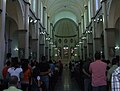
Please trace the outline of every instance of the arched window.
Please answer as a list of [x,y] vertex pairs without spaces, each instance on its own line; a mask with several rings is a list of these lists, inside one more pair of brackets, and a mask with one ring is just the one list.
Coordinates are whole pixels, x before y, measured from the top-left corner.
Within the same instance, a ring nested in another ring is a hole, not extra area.
[[96,4],[95,2],[96,6],[96,12],[99,8],[99,0],[96,0]]
[[30,0],[28,1],[32,4],[30,6],[33,11],[35,12],[36,10],[36,4],[37,0]]
[[36,9],[36,0],[32,0],[33,2],[33,10],[35,13]]

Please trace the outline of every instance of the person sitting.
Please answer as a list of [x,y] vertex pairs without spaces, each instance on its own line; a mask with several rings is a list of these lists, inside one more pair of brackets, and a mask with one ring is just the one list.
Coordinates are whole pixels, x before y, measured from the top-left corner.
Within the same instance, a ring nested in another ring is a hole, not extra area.
[[18,82],[18,77],[16,76],[11,76],[9,80],[9,88],[2,91],[23,91],[17,88]]

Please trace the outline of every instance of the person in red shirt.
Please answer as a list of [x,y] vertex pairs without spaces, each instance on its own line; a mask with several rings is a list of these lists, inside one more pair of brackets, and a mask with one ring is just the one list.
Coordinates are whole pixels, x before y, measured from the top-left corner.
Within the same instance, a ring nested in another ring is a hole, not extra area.
[[106,72],[107,64],[101,61],[101,55],[98,51],[98,53],[95,53],[95,62],[92,62],[89,67],[89,70],[92,76],[92,85],[93,89],[92,87],[93,91],[107,91],[107,85]]
[[7,73],[11,63],[9,62],[11,61],[7,61],[5,66],[2,71],[2,75],[4,80],[6,79]]
[[8,88],[8,83],[7,76],[8,70],[10,67],[11,62],[9,61],[7,61],[5,66],[2,71],[3,81],[4,87],[2,88],[6,88],[4,89]]
[[29,87],[29,83],[30,85],[29,80],[29,79],[31,76],[31,70],[29,66],[28,65],[28,60],[26,59],[20,59],[24,62],[22,64],[23,74],[23,78],[21,82],[21,86],[23,91],[28,91]]

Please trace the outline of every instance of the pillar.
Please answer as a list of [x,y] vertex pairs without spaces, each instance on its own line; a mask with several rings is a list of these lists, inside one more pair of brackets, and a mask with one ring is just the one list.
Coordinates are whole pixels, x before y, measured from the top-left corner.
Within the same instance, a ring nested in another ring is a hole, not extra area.
[[[37,55],[36,53],[37,57],[37,61],[39,62],[40,58],[40,44],[39,46],[40,42],[40,24],[38,23],[40,23],[40,19],[38,19],[39,21],[38,21],[36,26],[37,36],[36,34],[37,37],[36,38],[37,42],[36,40],[37,44],[36,43],[37,47]],[[41,15],[39,14],[41,14],[39,10],[40,10],[41,7],[40,2],[41,4],[41,0],[37,0],[36,3],[37,1],[37,7],[36,5],[37,8],[36,9],[37,13],[36,14],[38,18],[42,18],[40,17]]]
[[[44,5],[43,10],[43,27],[44,27],[43,31],[46,33],[47,30],[46,25],[46,7]],[[45,52],[46,54],[46,34],[43,34],[43,40],[44,44],[43,51],[43,55],[46,56]]]
[[24,21],[25,19],[24,24],[24,29],[27,30],[25,34],[25,58],[28,59],[29,57],[29,9],[30,5],[29,1],[26,1],[25,4],[25,12]]
[[102,6],[103,18],[103,25],[104,39],[104,51],[105,59],[108,59],[108,50],[107,37],[107,32],[105,30],[107,27],[107,16],[106,3],[107,0],[102,0],[101,2]]
[[94,41],[95,35],[95,22],[93,17],[92,20],[92,33],[93,45],[93,58],[96,50],[95,49],[95,39]]
[[95,49],[95,53],[96,51],[100,52],[101,50],[101,46],[102,46],[101,42],[101,38],[94,38],[95,47],[94,45]]
[[92,47],[93,51],[93,57],[94,59],[95,49],[95,43],[94,39],[95,35],[95,23],[94,19],[95,13],[95,7],[94,2],[95,4],[94,0],[91,0],[91,15],[92,27],[92,33],[93,45],[93,49]]
[[[38,44],[36,43],[38,43],[38,39],[32,39],[32,44],[31,48],[32,50],[32,54],[31,54],[33,58],[33,59],[37,59],[37,55],[38,47],[37,49]],[[38,59],[37,61],[39,61]]]
[[4,68],[5,56],[5,36],[4,38],[5,32],[5,18],[6,14],[5,16],[6,12],[6,0],[0,0],[0,73],[1,73],[3,66]]
[[85,8],[84,17],[84,28],[85,30],[88,25],[89,20],[88,17],[88,6],[86,5],[83,7]]
[[40,51],[40,47],[39,49],[40,45],[39,46],[40,42],[40,35],[39,24],[37,24],[37,40],[38,38],[37,43],[37,61],[41,60],[40,59],[40,52],[39,54]]
[[39,48],[40,53],[40,57],[43,56],[45,56],[45,35],[43,31],[43,28],[41,26],[40,31],[40,36],[39,43],[40,41],[39,45],[40,49]]
[[28,0],[24,1],[25,8],[24,13],[25,11],[24,16],[24,29],[20,30],[18,30],[19,34],[18,32],[19,36],[17,37],[19,37],[18,41],[19,47],[19,56],[20,58],[24,58],[28,59],[29,57],[29,8],[30,4]]
[[81,43],[80,37],[82,36],[82,32],[81,29],[82,31],[81,26],[81,22],[79,23],[78,24],[79,36],[79,40],[78,38],[79,42],[79,46],[80,44],[79,49],[79,53],[80,59],[82,59],[82,55],[81,46],[82,41]]

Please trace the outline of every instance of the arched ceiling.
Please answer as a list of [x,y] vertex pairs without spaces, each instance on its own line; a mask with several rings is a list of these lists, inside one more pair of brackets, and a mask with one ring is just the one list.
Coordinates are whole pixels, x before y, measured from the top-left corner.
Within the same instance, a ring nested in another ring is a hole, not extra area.
[[77,36],[77,26],[75,22],[68,18],[65,18],[60,20],[55,24],[54,29],[55,33],[54,33],[56,37],[73,37]]
[[78,21],[80,20],[81,16],[84,12],[84,5],[86,5],[88,0],[42,0],[44,4],[47,8],[47,14],[51,17],[49,18],[54,18],[57,14],[64,11],[68,11],[72,13],[76,16]]

